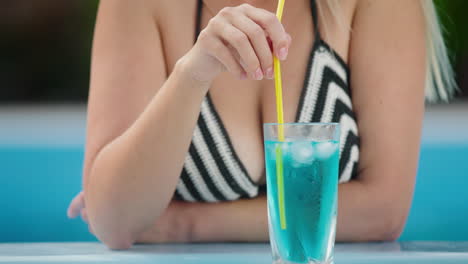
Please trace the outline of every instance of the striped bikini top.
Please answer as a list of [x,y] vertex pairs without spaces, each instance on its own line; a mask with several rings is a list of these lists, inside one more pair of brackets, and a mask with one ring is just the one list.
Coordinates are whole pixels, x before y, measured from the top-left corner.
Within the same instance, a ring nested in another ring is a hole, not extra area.
[[[202,103],[199,117],[174,196],[175,199],[193,202],[197,201],[206,202],[230,201],[242,198],[254,198],[264,186],[260,186],[253,181],[236,153],[221,119],[208,92]],[[357,176],[357,169],[359,158],[359,140],[356,119],[353,109],[349,84],[349,68],[341,58],[321,37],[318,28],[316,0],[311,0],[311,11],[313,18],[315,39],[312,47],[296,116],[296,122],[339,122],[341,126],[339,176],[340,182],[346,182]],[[200,32],[202,0],[198,0],[195,40]]]

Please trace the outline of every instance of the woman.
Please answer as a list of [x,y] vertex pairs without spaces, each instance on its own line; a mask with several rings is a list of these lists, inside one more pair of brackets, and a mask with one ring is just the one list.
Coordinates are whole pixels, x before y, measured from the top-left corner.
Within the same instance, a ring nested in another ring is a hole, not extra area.
[[134,243],[224,241],[264,241],[268,240],[262,131],[262,123],[275,122],[272,53],[283,61],[285,120],[289,122],[339,121],[342,126],[338,222],[337,241],[375,241],[396,239],[402,231],[411,202],[417,165],[425,94],[428,99],[449,98],[452,81],[432,2],[415,0],[393,1],[365,0],[339,1],[316,0],[286,1],[282,24],[274,16],[276,1],[267,0],[243,1],[198,0],[184,1],[101,1],[97,20],[93,51],[83,192],[76,197],[69,208],[69,216],[74,217],[81,213],[95,235],[110,248],[125,249]]

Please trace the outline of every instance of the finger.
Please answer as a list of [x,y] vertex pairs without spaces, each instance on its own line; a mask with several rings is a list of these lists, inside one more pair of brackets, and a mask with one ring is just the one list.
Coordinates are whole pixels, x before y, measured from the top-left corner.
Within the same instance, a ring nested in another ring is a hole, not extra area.
[[227,44],[223,43],[221,39],[214,38],[211,42],[213,46],[213,54],[217,60],[221,62],[227,71],[231,72],[233,75],[242,80],[247,78],[247,75],[243,68],[240,64],[238,59],[235,55],[230,49]]
[[257,80],[261,80],[263,77],[263,73],[260,67],[260,63],[254,50],[247,36],[241,31],[235,27],[231,24],[226,24],[219,29],[218,33],[223,41],[234,47],[239,54],[244,64],[244,70],[250,78]]
[[240,79],[245,79],[247,78],[247,74],[244,70],[246,67],[246,62],[245,64],[239,54],[235,48],[228,44],[226,44],[226,46],[229,50],[235,59],[235,60],[238,64],[242,70],[243,78]]
[[264,76],[270,79],[273,78],[273,58],[271,52],[264,29],[245,15],[241,13],[231,17],[231,22],[234,26],[242,31],[246,34],[260,62],[262,70]]
[[280,60],[285,60],[287,56],[289,47],[289,43],[286,31],[281,23],[278,19],[274,14],[263,9],[257,8],[247,4],[243,4],[242,7],[246,15],[251,19],[261,26],[268,34],[272,41],[274,53]]
[[89,222],[86,208],[83,208],[81,211],[81,216],[82,220],[88,224],[89,224]]
[[292,42],[292,38],[290,34],[287,34],[288,42],[288,46],[290,47]]
[[67,216],[70,218],[75,218],[79,215],[82,208],[84,208],[84,193],[82,192],[80,192],[77,196],[76,195],[70,204],[68,209],[67,210]]

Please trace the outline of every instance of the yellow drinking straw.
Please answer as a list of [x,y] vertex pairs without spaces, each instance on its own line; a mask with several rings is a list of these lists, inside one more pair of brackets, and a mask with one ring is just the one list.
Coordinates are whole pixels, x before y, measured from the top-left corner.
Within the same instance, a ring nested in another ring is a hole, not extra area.
[[[284,140],[284,129],[282,124],[284,123],[283,112],[282,86],[280,60],[274,55],[274,66],[275,84],[276,102],[277,112],[278,132],[278,140],[282,143]],[[276,167],[277,177],[278,197],[280,220],[281,229],[287,229],[286,221],[284,193],[283,161],[282,156],[282,150],[281,145],[277,145],[276,150]],[[281,21],[284,5],[285,0],[278,0],[278,5],[276,15],[279,21]]]

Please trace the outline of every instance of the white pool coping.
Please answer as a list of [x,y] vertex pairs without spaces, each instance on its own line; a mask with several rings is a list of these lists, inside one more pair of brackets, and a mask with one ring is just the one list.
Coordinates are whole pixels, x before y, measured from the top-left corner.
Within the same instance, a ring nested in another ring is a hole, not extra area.
[[[79,105],[22,105],[0,106],[0,145],[17,146],[79,147],[83,146],[85,141],[86,119],[86,106],[83,104]],[[423,143],[457,144],[461,143],[468,144],[468,101],[447,105],[440,105],[428,106],[426,109],[422,140]]]

